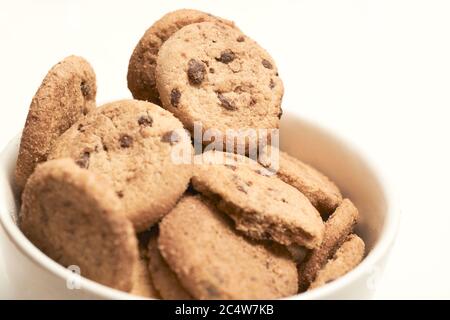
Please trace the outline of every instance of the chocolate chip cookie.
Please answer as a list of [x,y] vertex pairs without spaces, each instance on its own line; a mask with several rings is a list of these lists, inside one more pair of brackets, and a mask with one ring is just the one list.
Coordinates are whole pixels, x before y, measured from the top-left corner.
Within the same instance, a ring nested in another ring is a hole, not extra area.
[[93,69],[85,59],[75,56],[69,56],[51,68],[44,79],[32,100],[22,135],[15,173],[15,181],[18,189],[22,190],[28,178],[34,170],[37,164],[46,160],[48,154],[56,139],[80,118],[95,108],[96,86],[96,78]]
[[160,222],[160,234],[158,240],[159,248],[163,257],[171,268],[177,275],[183,286],[197,299],[271,299],[289,296],[297,292],[295,263],[289,259],[287,252],[281,248],[268,248],[261,244],[246,239],[235,231],[229,219],[201,197],[197,195],[183,197],[175,208]]
[[362,239],[352,233],[345,241],[342,245],[336,252],[334,255],[318,273],[316,278],[309,288],[312,289],[320,287],[330,282],[335,280],[344,275],[356,267],[363,259],[365,252],[365,245]]
[[226,156],[226,154],[216,151],[210,151],[196,157],[196,163],[192,180],[194,188],[212,201],[218,208],[226,213],[235,221],[237,229],[256,239],[273,240],[285,245],[297,244],[310,248],[316,248],[321,244],[324,230],[324,225],[319,213],[301,192],[272,175],[268,174],[267,170],[251,159],[238,155],[230,155],[237,161],[224,163],[213,163],[221,155]]
[[183,27],[190,24],[208,21],[213,22],[220,22],[234,27],[234,23],[200,11],[189,9],[181,9],[167,14],[153,24],[144,34],[138,43],[130,59],[127,78],[128,82],[128,87],[132,93],[135,99],[151,101],[156,104],[160,104],[159,95],[156,86],[155,70],[158,53],[162,44],[177,31]]
[[357,222],[359,214],[358,210],[349,199],[344,199],[342,203],[325,223],[325,229],[324,238],[319,248],[314,249],[307,254],[305,259],[299,268],[299,273],[300,287],[305,290],[315,279],[319,271],[333,255],[346,239],[347,237],[352,231]]
[[73,158],[80,167],[98,173],[112,185],[123,207],[122,211],[132,222],[137,232],[145,230],[158,221],[165,214],[171,210],[178,199],[187,188],[192,171],[191,162],[180,158],[185,154],[189,155],[192,151],[192,147],[189,136],[183,128],[182,124],[169,112],[151,103],[137,100],[123,100],[110,103],[98,108],[83,119],[76,123],[57,140],[49,156],[50,159],[66,157]]
[[74,265],[79,267],[82,276],[117,289],[128,291],[132,288],[133,274],[138,258],[137,243],[132,225],[122,214],[120,201],[114,191],[102,177],[90,171],[82,169],[70,159],[59,159],[46,162],[38,166],[27,182],[22,197],[22,205],[19,217],[19,226],[30,241],[51,258],[66,267]]
[[[203,132],[211,131],[215,135],[222,134],[224,142],[233,143],[234,139],[249,129],[278,129],[281,112],[281,102],[284,89],[274,61],[264,49],[237,29],[218,23],[204,22],[189,25],[184,27],[172,35],[160,48],[156,65],[157,86],[163,106],[176,115],[192,133],[196,122],[201,123]],[[261,130],[257,132],[259,141],[270,141],[270,134]],[[249,142],[237,142],[238,146]]]
[[148,252],[149,262],[148,266],[153,282],[161,297],[168,300],[190,300],[194,298],[187,292],[181,284],[176,275],[167,264],[161,255],[157,243],[157,234],[150,239],[148,246]]
[[278,152],[278,158],[279,163],[276,173],[280,179],[296,188],[305,195],[323,216],[327,216],[335,210],[342,201],[342,196],[337,186],[326,176],[311,166],[293,157],[286,153],[275,148],[266,148],[266,152],[262,153],[258,159],[261,164],[267,167],[271,167],[271,152]]

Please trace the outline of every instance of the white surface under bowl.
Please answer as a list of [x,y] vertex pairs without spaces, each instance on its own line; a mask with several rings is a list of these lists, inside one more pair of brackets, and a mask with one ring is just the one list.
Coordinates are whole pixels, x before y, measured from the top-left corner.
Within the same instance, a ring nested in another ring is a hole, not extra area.
[[[377,166],[351,146],[315,125],[306,122],[289,113],[283,117],[280,130],[281,149],[311,164],[321,170],[337,183],[344,195],[352,200],[360,211],[360,220],[356,232],[365,240],[367,256],[357,268],[343,277],[320,288],[289,298],[294,299],[365,299],[373,296],[395,237],[400,216],[398,209],[395,205],[389,185]],[[7,291],[7,298],[40,299],[128,299],[134,296],[104,286],[84,278],[79,279],[75,289],[68,289],[73,286],[73,273],[50,259],[32,244],[21,232],[15,224],[15,218],[18,212],[18,203],[13,190],[13,174],[19,143],[19,137],[15,137],[0,155],[0,223],[3,229],[0,233],[0,255],[3,261],[0,265],[0,276],[3,272],[5,284],[2,289]]]

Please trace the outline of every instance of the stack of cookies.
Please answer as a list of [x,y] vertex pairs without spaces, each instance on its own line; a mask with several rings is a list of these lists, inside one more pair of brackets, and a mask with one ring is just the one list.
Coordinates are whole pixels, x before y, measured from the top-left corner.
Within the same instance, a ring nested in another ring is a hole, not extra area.
[[[140,296],[167,299],[272,299],[286,297],[321,286],[351,271],[364,258],[365,244],[353,231],[358,219],[358,210],[349,199],[345,199],[336,185],[316,169],[277,149],[273,133],[279,127],[283,86],[274,61],[267,52],[229,21],[196,10],[179,10],[167,14],[149,28],[136,46],[129,63],[127,84],[135,100],[120,100],[96,107],[96,76],[89,63],[80,57],[71,56],[58,63],[48,73],[32,101],[22,136],[15,174],[17,188],[22,200],[19,222],[21,230],[42,251],[63,266],[77,266],[83,276],[108,286]],[[239,140],[244,131],[253,133]],[[258,151],[252,152],[252,138]]]

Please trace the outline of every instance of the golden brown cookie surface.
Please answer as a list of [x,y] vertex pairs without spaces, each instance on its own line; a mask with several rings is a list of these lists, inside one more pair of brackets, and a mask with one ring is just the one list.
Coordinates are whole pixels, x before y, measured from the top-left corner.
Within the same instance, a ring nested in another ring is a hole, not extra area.
[[158,248],[157,239],[156,235],[151,238],[148,245],[149,265],[148,265],[153,282],[156,288],[163,299],[172,300],[191,300],[192,296],[184,289],[174,272],[170,268],[162,257]]
[[365,252],[365,245],[362,239],[352,233],[338,249],[331,260],[329,260],[323,268],[319,271],[315,280],[310,285],[309,289],[317,288],[337,279],[354,269],[363,259]]
[[47,74],[32,100],[26,122],[23,130],[15,174],[15,180],[18,187],[22,191],[28,178],[32,173],[38,163],[46,160],[48,154],[56,139],[80,118],[95,108],[96,86],[96,76],[89,63],[81,57],[69,56],[51,68]]
[[160,105],[159,95],[156,86],[155,70],[158,53],[161,46],[170,36],[183,27],[190,24],[208,21],[212,22],[217,21],[228,25],[233,26],[232,22],[222,19],[200,11],[189,9],[176,10],[165,15],[148,29],[142,37],[136,47],[130,59],[127,78],[128,80],[128,86],[135,99],[146,100]]
[[[277,175],[280,179],[296,188],[306,196],[322,215],[327,216],[335,210],[342,201],[342,196],[337,186],[326,176],[311,166],[275,148],[271,148],[268,152],[278,152],[278,162],[279,160]],[[263,166],[270,166],[270,156],[268,157],[263,153],[258,160]]]
[[69,157],[75,160],[79,166],[102,175],[112,185],[122,204],[124,213],[132,222],[137,232],[145,230],[157,221],[173,207],[178,199],[186,189],[191,175],[191,163],[184,163],[174,156],[176,150],[182,149],[188,152],[192,150],[189,137],[184,130],[182,124],[169,112],[151,103],[137,100],[122,100],[107,104],[98,108],[64,133],[57,141],[49,156],[50,159]]
[[346,239],[347,237],[352,231],[357,221],[359,214],[358,210],[349,199],[344,199],[341,204],[325,223],[325,231],[323,241],[319,248],[314,249],[306,255],[305,259],[299,268],[299,273],[300,287],[305,290],[315,279],[319,271],[327,262]]
[[137,244],[132,225],[122,214],[119,200],[114,192],[102,178],[91,172],[80,168],[70,159],[59,159],[46,162],[38,166],[26,184],[22,197],[22,206],[19,218],[19,224],[21,229],[30,241],[51,258],[64,266],[76,266],[80,268],[81,275],[95,281],[120,290],[129,291],[132,287],[134,269],[138,259]]
[[267,134],[257,129],[278,129],[281,109],[281,102],[284,90],[274,61],[264,49],[237,29],[218,23],[204,22],[186,26],[175,33],[160,48],[156,66],[157,86],[163,106],[177,116],[192,133],[195,123],[201,123],[203,131],[223,135],[225,141],[232,139],[241,132],[254,128],[259,139],[268,140]]
[[228,218],[199,196],[185,196],[177,205],[163,220],[160,224],[160,233],[158,242],[161,253],[184,287],[197,299],[270,299],[288,296],[297,293],[297,275],[295,265],[285,250],[273,250],[247,239],[235,232]]
[[306,197],[296,189],[274,176],[269,176],[267,170],[251,159],[237,155],[232,155],[238,161],[226,163],[215,162],[208,164],[206,159],[218,160],[220,155],[225,156],[230,155],[215,151],[211,151],[197,156],[198,162],[195,166],[192,181],[194,188],[212,201],[221,210],[229,215],[235,221],[237,229],[256,239],[265,240],[273,240],[285,245],[295,244],[313,248],[319,246],[322,240],[324,230],[324,226],[318,211],[314,208]]

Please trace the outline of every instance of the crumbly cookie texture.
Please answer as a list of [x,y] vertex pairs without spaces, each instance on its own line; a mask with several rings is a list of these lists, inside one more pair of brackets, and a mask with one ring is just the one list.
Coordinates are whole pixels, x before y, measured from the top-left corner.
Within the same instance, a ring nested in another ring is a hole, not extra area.
[[[156,69],[157,85],[163,107],[176,115],[192,133],[195,123],[201,123],[203,132],[216,136],[221,135],[224,141],[231,143],[238,136],[248,129],[278,129],[281,112],[281,102],[284,90],[275,63],[268,53],[255,42],[236,29],[220,23],[204,22],[189,25],[176,32],[161,46],[158,56]],[[266,142],[270,140],[270,130],[268,132],[256,131],[257,139]],[[245,141],[237,141],[238,146],[247,146]]]
[[159,295],[152,281],[148,267],[149,260],[148,256],[148,244],[150,237],[151,231],[141,233],[137,234],[139,255],[139,260],[135,267],[135,270],[133,276],[133,285],[130,293],[140,297],[149,298],[159,298]]
[[[316,248],[321,244],[324,230],[324,225],[320,215],[305,196],[296,189],[277,178],[256,162],[248,158],[237,155],[228,156],[228,163],[206,163],[205,158],[214,160],[223,153],[216,151],[211,151],[206,155],[200,155],[201,160],[196,161],[192,182],[195,189],[211,200],[221,210],[229,215],[236,222],[236,228],[251,237],[262,240],[273,240],[285,245],[297,244],[310,248]],[[233,162],[233,158],[238,160]]]
[[304,194],[323,216],[327,216],[335,210],[342,201],[342,196],[340,191],[336,185],[326,176],[311,166],[273,147],[266,150],[274,156],[273,152],[278,152],[278,158],[273,158],[267,153],[260,154],[258,161],[266,167],[271,167],[271,160],[278,159],[278,168],[276,172],[278,177],[285,182],[291,185]]
[[289,254],[282,247],[270,248],[245,238],[236,232],[227,216],[220,213],[215,207],[208,203],[200,196],[185,196],[178,204],[160,223],[160,233],[158,242],[161,253],[171,268],[177,275],[183,286],[197,299],[271,299],[289,296],[295,294],[297,290],[295,263],[289,259]]
[[38,166],[27,182],[22,197],[22,204],[19,220],[19,226],[30,241],[51,258],[66,267],[74,265],[80,268],[81,275],[90,279],[111,287],[125,291],[129,291],[132,287],[135,265],[138,260],[137,243],[131,223],[123,216],[119,199],[107,182],[94,173],[80,168],[70,159],[60,159],[46,162]]
[[51,68],[44,79],[32,100],[22,135],[15,173],[15,181],[18,189],[22,191],[28,178],[34,170],[37,164],[46,160],[48,154],[56,139],[79,119],[95,108],[96,86],[96,78],[93,69],[85,59],[75,56],[69,56]]
[[190,300],[194,298],[187,292],[181,284],[176,275],[170,268],[162,257],[158,248],[157,235],[151,238],[148,245],[149,259],[148,267],[155,286],[163,299],[172,300]]
[[328,261],[324,267],[319,271],[316,278],[309,288],[312,289],[320,287],[339,278],[355,268],[363,259],[365,252],[365,245],[362,239],[352,233],[336,252],[332,259]]
[[136,265],[133,278],[133,284],[130,293],[134,295],[146,298],[158,298],[159,296],[157,291],[151,279],[148,267],[148,257],[140,257]]
[[300,289],[306,289],[314,281],[319,271],[333,255],[346,239],[347,237],[352,231],[357,222],[359,215],[358,209],[354,205],[349,199],[344,199],[342,203],[325,223],[325,231],[323,241],[319,247],[309,252],[304,261],[299,268]]
[[193,151],[190,140],[181,123],[169,112],[151,103],[135,100],[123,100],[110,103],[98,108],[93,112],[76,123],[57,140],[49,156],[50,159],[65,157],[72,157],[80,167],[99,174],[111,184],[120,200],[123,213],[132,221],[135,228],[138,232],[147,229],[170,211],[187,188],[192,172],[192,167],[190,163],[186,163],[177,155],[188,154]]
[[135,99],[146,100],[156,104],[160,104],[159,94],[156,88],[156,80],[155,71],[157,58],[159,50],[163,43],[184,26],[207,21],[214,22],[220,22],[233,27],[234,23],[207,13],[190,9],[180,9],[167,14],[153,24],[144,34],[135,48],[129,62],[128,73],[127,77],[128,83],[128,87],[132,93]]

